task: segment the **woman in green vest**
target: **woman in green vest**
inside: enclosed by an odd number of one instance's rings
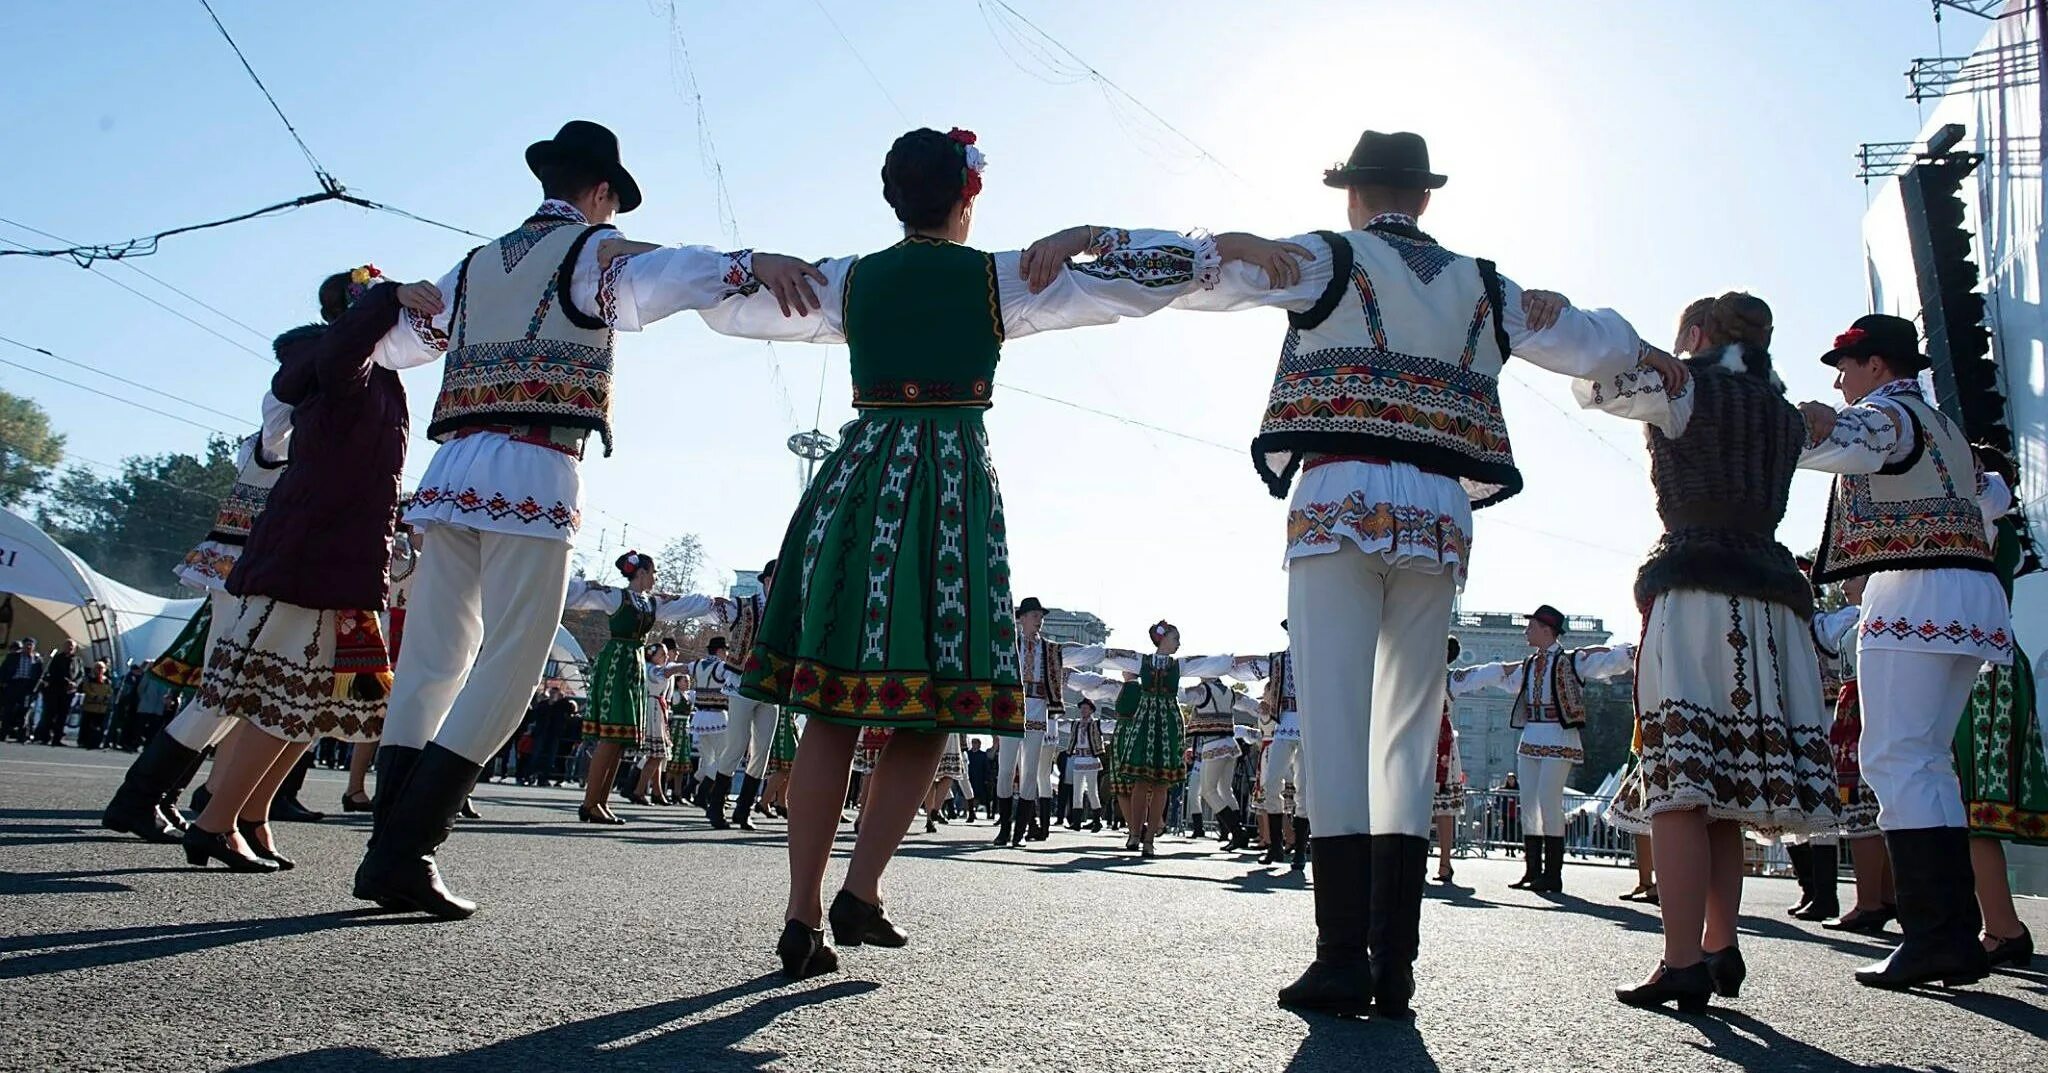
[[[710,616],[721,609],[723,599],[702,596],[653,593],[658,568],[652,558],[636,551],[627,551],[614,564],[628,582],[622,590],[593,581],[572,582],[565,611],[598,611],[608,616],[608,640],[591,667],[589,708],[584,719],[584,737],[594,748],[578,819],[591,824],[618,825],[625,823],[608,808],[607,801],[627,743],[638,744],[642,738],[648,685],[643,662],[644,643],[657,623],[677,623]]]
[[[1216,278],[1222,258],[1210,237],[1092,227],[1063,230],[1020,252],[989,253],[966,245],[985,163],[972,132],[919,129],[897,138],[882,165],[882,194],[903,226],[904,238],[882,252],[819,262],[826,281],[815,312],[786,306],[764,290],[730,298],[702,314],[717,332],[755,339],[847,344],[850,352],[854,406],[860,411],[796,508],[777,561],[797,575],[774,586],[742,682],[742,694],[809,714],[791,781],[790,893],[780,954],[786,974],[797,978],[836,969],[837,955],[823,942],[823,883],[856,738],[863,725],[896,729],[872,777],[875,783],[844,885],[829,914],[838,944],[901,946],[909,939],[883,915],[880,876],[930,787],[946,734],[1022,732],[1022,701],[1004,515],[983,421],[1003,344],[1028,334],[1146,315]],[[1298,278],[1293,254],[1281,246],[1231,238],[1233,254],[1266,265],[1282,279]],[[646,246],[609,241],[600,257],[640,253]]]

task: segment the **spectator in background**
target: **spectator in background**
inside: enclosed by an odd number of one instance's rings
[[[140,746],[138,695],[144,670],[140,661],[130,661],[125,672],[116,685],[114,705],[107,732],[108,746],[134,753]]]
[[[138,741],[147,742],[166,726],[177,707],[176,702],[179,686],[145,669],[138,684],[136,692],[136,704],[138,712]]]
[[[108,663],[102,660],[94,662],[84,678],[80,687],[83,698],[78,744],[81,749],[95,750],[103,748],[106,738],[106,726],[113,707],[116,684],[110,676]]]
[[[577,704],[565,696],[559,684],[550,684],[532,713],[533,744],[528,762],[532,775],[532,785],[561,785],[562,779],[559,768],[562,739],[573,730],[580,738],[580,718]]]
[[[63,746],[71,709],[85,674],[85,668],[78,654],[76,641],[68,638],[48,662],[42,678],[43,707],[36,733],[36,740],[48,745]]]
[[[974,737],[968,739],[968,750],[966,757],[969,785],[973,792],[967,808],[967,820],[972,823],[976,814],[976,810],[984,804],[993,809],[995,797],[993,757],[984,749],[982,739]]]
[[[0,663],[0,736],[19,742],[26,742],[29,733],[28,720],[31,701],[39,691],[46,668],[44,660],[38,655],[35,639],[28,638],[10,645],[10,652],[4,663]]]

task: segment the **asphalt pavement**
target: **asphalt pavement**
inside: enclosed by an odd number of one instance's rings
[[[1304,877],[1178,838],[1148,862],[1123,852],[1121,836],[1065,832],[1021,849],[990,849],[987,823],[913,831],[885,881],[891,915],[914,936],[907,949],[844,951],[840,974],[789,985],[773,957],[785,887],[782,823],[715,833],[691,810],[620,807],[628,828],[575,823],[575,791],[487,784],[441,858],[452,885],[484,904],[476,918],[453,924],[365,913],[346,890],[368,823],[361,815],[275,828],[299,869],[265,877],[187,868],[178,850],[103,832],[96,821],[130,756],[8,744],[0,762],[0,1070],[460,1073],[779,1070],[1271,1070],[1326,1071],[1834,1070],[2048,1071],[2048,960],[1956,992],[1878,993],[1856,986],[1850,972],[1889,947],[1786,918],[1794,884],[1774,879],[1746,883],[1742,942],[1751,975],[1742,995],[1697,1018],[1620,1007],[1610,989],[1642,978],[1660,955],[1656,910],[1618,901],[1634,871],[1574,863],[1561,898],[1506,889],[1521,867],[1505,859],[1457,861],[1457,889],[1432,886],[1424,912],[1416,1022],[1406,1024],[1297,1017],[1272,1001],[1313,952],[1311,900]],[[314,808],[338,808],[340,774],[316,770],[303,797]],[[2048,905],[2028,899],[2021,914],[2048,939]]]

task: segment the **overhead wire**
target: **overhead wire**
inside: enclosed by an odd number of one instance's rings
[[[45,348],[23,343],[5,335],[0,335],[0,341],[129,386],[149,392],[211,414],[240,422],[246,421],[248,416],[230,413],[183,397],[154,386],[135,381],[84,362],[62,356]]]
[[[242,50],[211,7],[209,0],[199,0],[218,31],[280,120],[306,159],[325,189],[338,190],[339,186],[313,153],[248,60]]]
[[[122,403],[206,431],[230,436],[235,435],[226,430],[197,421],[175,413],[119,396],[95,387],[62,377],[41,369],[0,357],[0,365],[5,365],[67,385],[113,401]],[[48,353],[16,342],[10,339],[3,340],[40,353]]]
[[[183,298],[187,301],[246,331],[265,343],[271,338],[269,334],[239,319],[233,315],[199,298],[132,262],[120,261],[116,263]],[[69,244],[76,241],[12,219],[0,217],[0,223],[55,241]]]

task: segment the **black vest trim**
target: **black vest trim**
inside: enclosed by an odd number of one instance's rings
[[[1337,233],[1328,231],[1313,232],[1326,241],[1331,251],[1331,279],[1315,304],[1306,312],[1288,314],[1290,327],[1300,330],[1308,330],[1319,326],[1332,314],[1348,289],[1355,264],[1355,256],[1349,240]]]
[[[1326,431],[1265,432],[1254,439],[1251,450],[1255,467],[1274,498],[1286,499],[1290,483],[1301,468],[1304,454],[1367,455],[1413,465],[1425,472],[1497,486],[1497,491],[1470,504],[1476,510],[1501,502],[1523,490],[1523,477],[1514,465],[1481,462],[1461,452],[1405,440],[1362,433]],[[1293,452],[1282,472],[1276,474],[1268,469],[1266,454]]]
[[[1474,259],[1486,295],[1493,308],[1493,332],[1503,366],[1511,356],[1511,346],[1504,320],[1506,306],[1505,291],[1495,263],[1486,259]]]
[[[1918,464],[1924,453],[1925,445],[1924,432],[1917,414],[1910,406],[1901,405],[1897,408],[1906,414],[1910,428],[1901,430],[1902,435],[1910,434],[1913,446],[1908,456],[1897,463],[1888,463],[1877,471],[1879,475],[1894,476],[1908,472]]]
[[[563,314],[574,326],[587,330],[604,330],[610,326],[600,318],[586,313],[575,306],[571,291],[574,268],[582,250],[591,238],[599,231],[616,231],[608,225],[592,225],[585,228],[572,244],[558,270],[556,287]]]

